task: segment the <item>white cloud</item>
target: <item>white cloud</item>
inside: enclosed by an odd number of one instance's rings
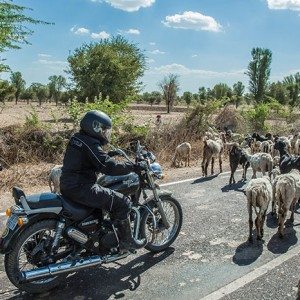
[[[38,57],[43,58],[51,58],[52,56],[52,55],[40,53],[39,55],[38,53]]]
[[[149,59],[148,57],[147,61],[146,59],[147,63],[151,64],[149,63],[154,63],[156,61],[153,59]]]
[[[105,1],[115,8],[120,9],[125,11],[130,12],[138,11],[140,8],[144,8],[149,7],[156,2],[154,1],[156,0],[105,0]],[[93,0],[91,1],[96,2],[95,0],[93,1]]]
[[[199,56],[197,54],[193,54],[192,57],[193,58],[195,58]]]
[[[161,21],[166,26],[175,28],[186,29],[190,29],[198,31],[208,31],[217,32],[221,31],[222,27],[213,17],[204,15],[198,12],[186,11],[182,14],[177,14],[170,16],[166,16],[165,21]]]
[[[126,30],[122,31],[124,30],[120,30],[120,32],[126,34],[139,35],[140,33],[141,32],[137,29],[130,29]]]
[[[287,9],[299,11],[300,9],[300,0],[267,0],[268,6],[271,9],[275,9],[280,10]]]
[[[149,53],[157,55],[158,54],[164,54],[166,53],[157,49],[156,50],[150,51],[149,52]]]
[[[157,44],[155,42],[151,42],[149,43],[151,46],[155,46]]]
[[[102,31],[98,33],[93,33],[91,34],[91,38],[96,39],[106,39],[110,37],[110,34],[104,31]]]
[[[41,64],[48,65],[64,66],[66,66],[68,63],[66,61],[54,60],[43,59],[39,59],[37,62]]]
[[[240,76],[244,75],[245,71],[246,70],[234,70],[227,72],[221,72],[213,71],[198,69],[191,69],[183,65],[174,63],[173,64],[165,65],[158,67],[156,67],[150,70],[149,73],[156,74],[168,74],[172,73],[184,76],[187,75],[197,75],[201,77],[212,77],[210,78],[219,77],[223,77],[225,78],[231,76]]]
[[[80,35],[88,35],[90,34],[90,30],[86,28],[82,27],[77,28],[77,26],[74,26],[69,30],[75,34]]]

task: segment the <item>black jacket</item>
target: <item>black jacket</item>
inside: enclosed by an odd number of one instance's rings
[[[133,167],[129,162],[121,163],[110,157],[108,153],[104,152],[98,140],[82,133],[76,133],[71,138],[69,142],[64,156],[62,172],[60,182],[61,190],[64,191],[70,190],[86,184],[95,184],[97,177],[96,173],[101,173],[112,176],[125,175],[133,171]]]

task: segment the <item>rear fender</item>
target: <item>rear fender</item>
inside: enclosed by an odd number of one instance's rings
[[[23,232],[25,230],[33,224],[41,220],[50,219],[55,219],[59,220],[59,216],[54,213],[42,213],[44,214],[29,215],[28,218],[28,223],[23,225],[22,227],[18,226],[13,230],[12,231],[7,228],[6,227],[3,233],[1,238],[0,236],[0,254],[6,254],[10,252],[11,251],[14,244],[19,237]]]

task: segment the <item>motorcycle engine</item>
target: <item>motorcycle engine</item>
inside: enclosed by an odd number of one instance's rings
[[[100,238],[100,247],[105,249],[109,251],[110,250],[118,247],[118,241],[114,232],[108,232]]]

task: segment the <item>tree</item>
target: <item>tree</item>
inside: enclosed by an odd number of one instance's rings
[[[66,78],[61,75],[53,75],[48,78],[49,82],[50,81],[48,85],[49,91],[49,98],[54,100],[57,106],[62,94],[63,89],[66,87]]]
[[[245,87],[242,82],[239,81],[233,85],[233,94],[235,98],[235,103],[237,109],[240,103],[241,103],[242,99],[245,89]]]
[[[183,99],[186,103],[188,107],[189,107],[189,106],[191,103],[193,99],[193,94],[191,92],[187,91],[185,92],[184,92],[182,97]]]
[[[280,82],[276,82],[271,83],[268,89],[268,96],[269,96],[277,101],[281,104],[284,105],[288,104],[288,92],[284,83]]]
[[[289,94],[289,100],[290,98],[289,104],[293,107],[299,105],[300,99],[300,74],[299,72],[294,75],[292,75],[285,77],[283,83],[287,90]]]
[[[22,76],[21,72],[12,72],[11,75],[10,80],[11,78],[11,82],[15,89],[15,104],[17,104],[19,99],[20,95],[25,88],[26,81],[22,78]]]
[[[4,103],[6,101],[4,100],[8,100],[12,99],[15,92],[15,88],[6,80],[0,80],[0,102]]]
[[[30,87],[34,93],[39,102],[40,107],[41,106],[43,101],[45,101],[49,95],[49,91],[47,85],[44,85],[40,83],[32,83]]]
[[[257,48],[253,48],[251,52],[252,58],[248,66],[246,73],[249,77],[249,90],[257,104],[263,102],[266,92],[269,78],[270,78],[271,67],[272,57],[272,53],[269,49]]]
[[[14,4],[10,1],[2,1],[0,3],[0,54],[5,51],[9,49],[19,49],[21,44],[29,44],[27,37],[33,33],[33,31],[27,27],[30,24],[50,24],[50,23],[34,19],[34,18],[25,15],[25,11],[30,9],[25,7]],[[5,71],[9,68],[0,62],[0,72]]]
[[[207,92],[205,87],[200,87],[199,90],[199,99],[203,104],[204,102],[207,98]]]
[[[165,100],[167,108],[167,113],[170,113],[171,109],[172,108],[174,103],[177,98],[177,93],[179,90],[179,86],[178,75],[173,74],[169,74],[169,75],[165,77],[161,83],[159,83],[159,85],[162,91],[163,95],[163,99]]]
[[[227,84],[223,83],[219,83],[214,86],[213,91],[214,98],[220,100],[226,97],[230,98],[232,93],[230,88]]]
[[[29,87],[25,89],[24,89],[21,94],[20,97],[21,99],[26,100],[27,104],[29,104],[30,100],[33,100],[35,96],[35,94],[32,88],[33,87]]]
[[[86,44],[81,47],[76,49],[73,55],[69,56],[68,60],[70,68],[70,73],[79,91],[79,99],[83,99],[88,98],[89,101],[93,101],[101,92],[103,99],[108,97],[114,102],[118,103],[135,94],[140,90],[141,84],[138,80],[143,76],[146,65],[144,53],[134,44],[131,43],[121,36],[117,36],[110,39],[104,39],[97,43]]]

